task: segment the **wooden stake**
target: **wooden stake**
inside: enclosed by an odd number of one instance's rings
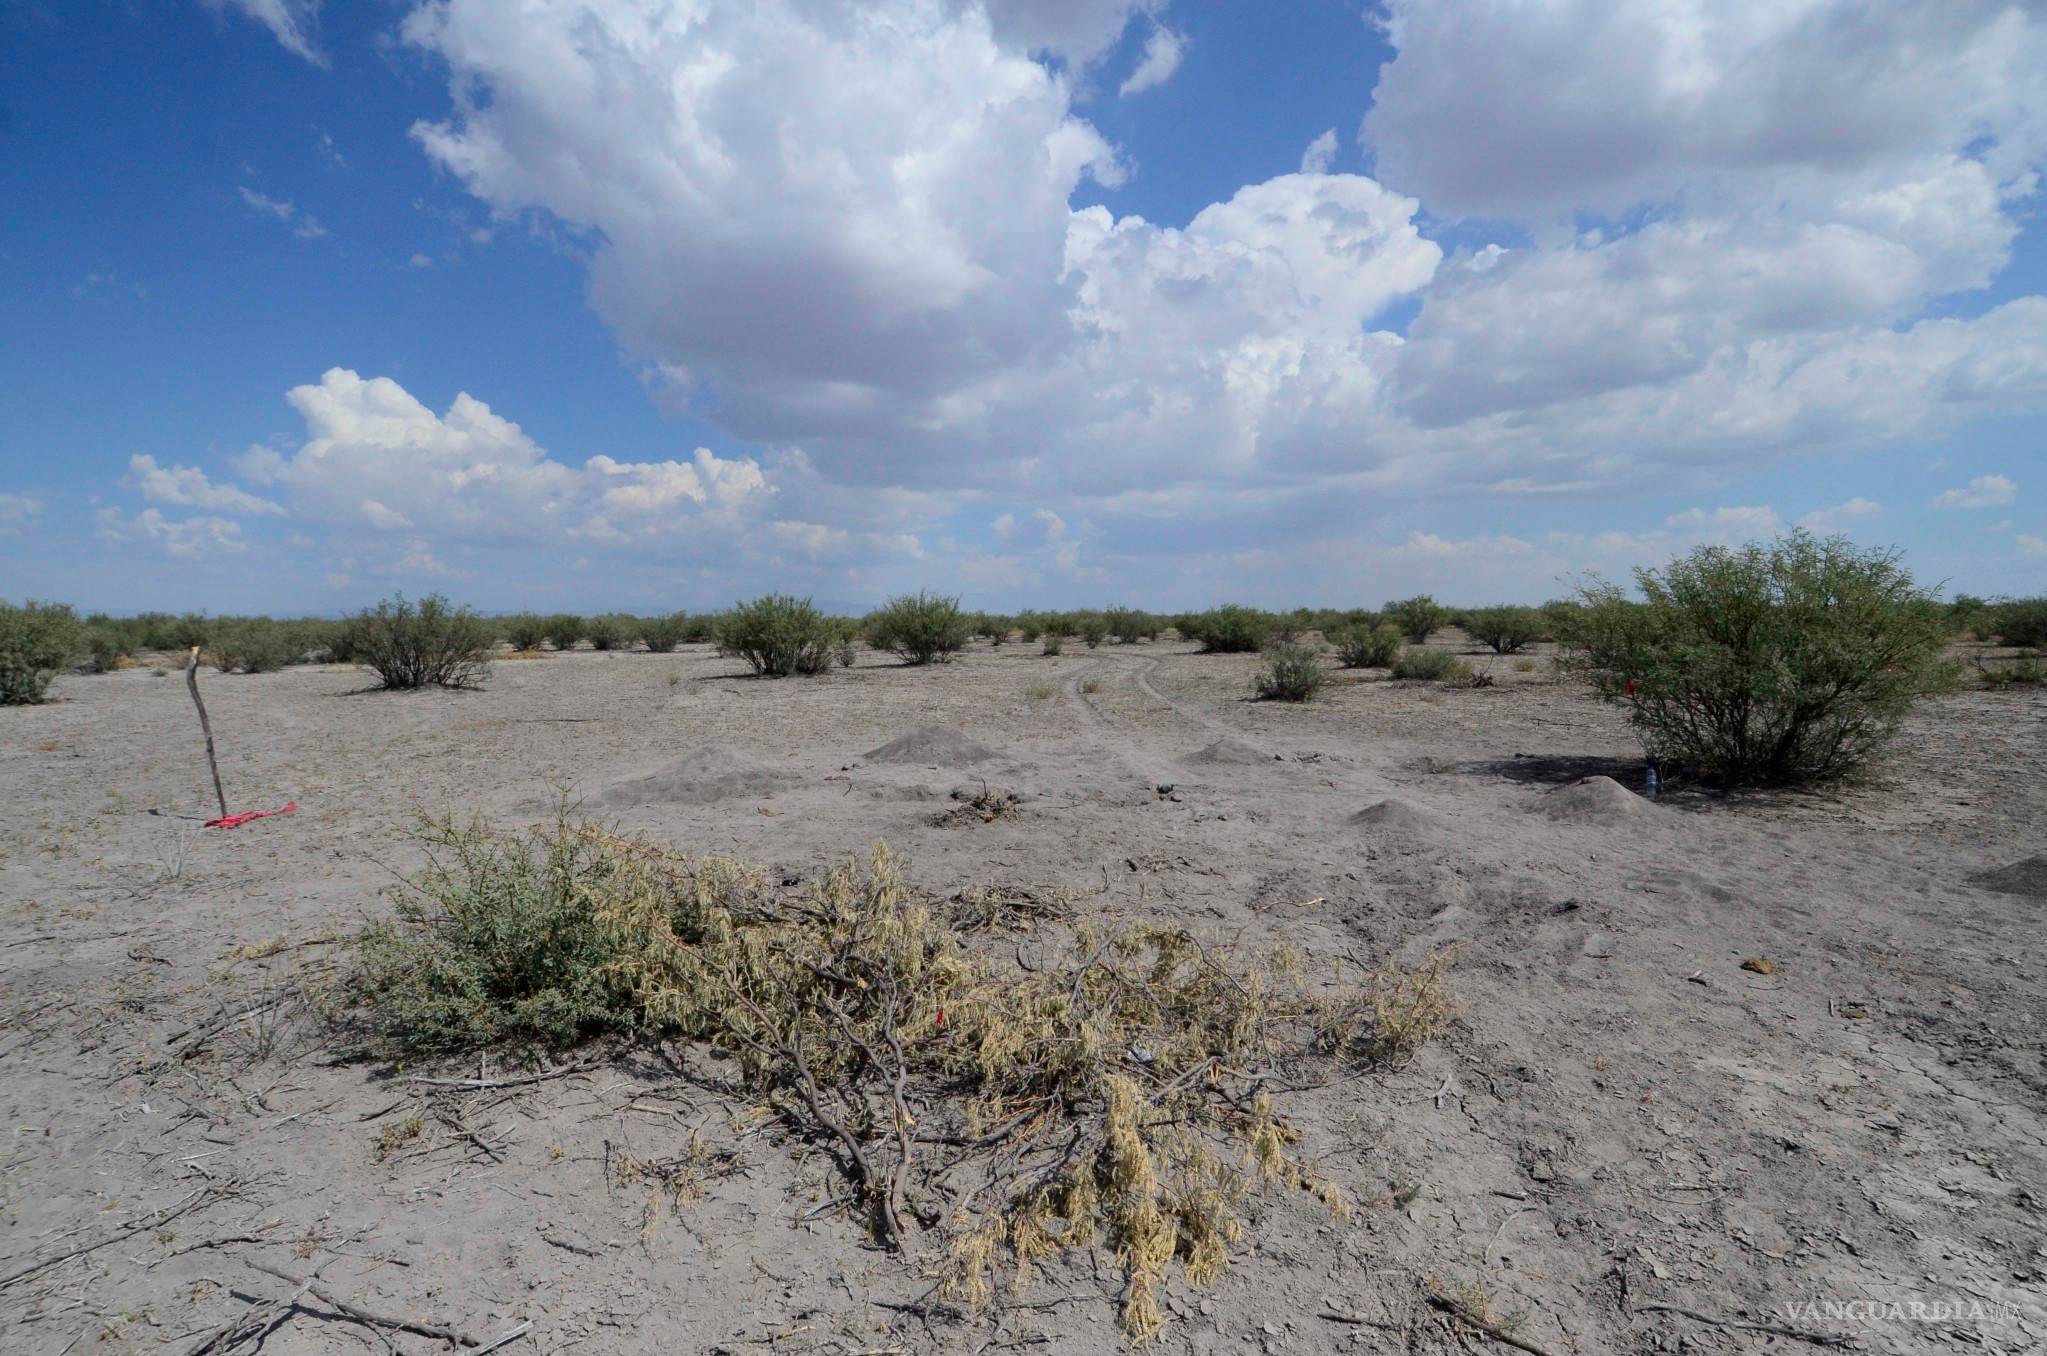
[[[186,672],[189,691],[196,707],[204,736],[206,754],[220,808],[220,817],[226,819],[229,813],[218,769],[214,741],[207,713],[200,696],[196,675],[202,647],[195,645],[190,648]]]

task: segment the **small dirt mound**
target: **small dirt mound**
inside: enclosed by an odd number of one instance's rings
[[[1204,766],[1246,766],[1274,762],[1274,757],[1244,742],[1231,737],[1224,737],[1188,756],[1185,761],[1190,764]]]
[[[1654,808],[1651,803],[1627,789],[1610,777],[1595,775],[1544,793],[1535,809],[1553,819],[1571,823],[1596,824],[1617,823],[1649,814]]]
[[[936,725],[925,725],[909,731],[862,755],[863,761],[931,766],[954,766],[979,763],[996,758],[996,753],[955,728]]]
[[[1986,890],[2036,899],[2047,899],[2047,854],[2029,857],[1997,870],[1984,872],[1971,877],[1973,883]]]
[[[595,804],[611,808],[667,804],[707,804],[727,799],[768,795],[796,780],[791,774],[772,769],[724,745],[706,745],[646,776],[616,783],[595,797]]]
[[[1389,798],[1366,807],[1351,816],[1348,822],[1355,826],[1374,829],[1382,832],[1411,834],[1437,831],[1443,827],[1443,821],[1434,813],[1399,799]]]

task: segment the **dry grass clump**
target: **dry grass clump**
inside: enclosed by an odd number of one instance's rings
[[[1300,1163],[1267,1086],[1290,1073],[1407,1050],[1441,1017],[1441,973],[1381,978],[1332,999],[1315,990],[1291,956],[1252,957],[1169,927],[1059,922],[1039,945],[1054,954],[1027,968],[1012,944],[971,945],[958,910],[977,912],[989,929],[1007,926],[1015,902],[981,894],[939,909],[907,890],[886,847],[797,891],[758,868],[720,857],[691,858],[566,821],[524,837],[435,823],[428,829],[438,860],[402,902],[398,921],[365,938],[360,995],[374,1044],[392,1053],[514,1038],[557,1042],[602,1027],[652,1029],[727,1051],[727,1091],[766,1109],[834,1156],[873,1235],[894,1250],[940,1256],[941,1291],[969,1307],[987,1303],[999,1285],[1026,1287],[1039,1265],[1069,1248],[1108,1248],[1124,1272],[1123,1323],[1133,1340],[1149,1340],[1164,1324],[1157,1294],[1175,1260],[1194,1284],[1213,1282],[1244,1238],[1243,1202],[1263,1183],[1313,1188],[1339,1212],[1343,1196]]]

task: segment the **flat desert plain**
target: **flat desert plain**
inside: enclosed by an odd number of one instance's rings
[[[879,654],[818,680],[758,681],[708,648],[498,661],[481,691],[366,692],[358,671],[320,666],[261,676],[202,675],[232,808],[299,811],[219,832],[193,710],[177,672],[60,678],[51,706],[0,709],[0,1104],[0,1350],[36,1354],[197,1351],[237,1318],[273,1314],[267,1352],[435,1352],[448,1341],[347,1319],[342,1304],[531,1353],[1120,1351],[1116,1259],[1077,1249],[973,1316],[927,1299],[938,1231],[919,1232],[908,1259],[881,1250],[844,1207],[848,1187],[822,1150],[685,1076],[696,1051],[647,1045],[402,1067],[353,1058],[299,995],[346,975],[352,939],[421,863],[420,812],[542,823],[565,796],[586,816],[685,850],[731,854],[804,878],[889,843],[915,887],[942,901],[974,886],[1068,894],[1082,912],[1170,922],[1245,948],[1289,941],[1315,965],[1357,971],[1447,954],[1454,1019],[1409,1059],[1277,1095],[1305,1160],[1356,1204],[1346,1220],[1298,1190],[1254,1194],[1242,1247],[1212,1289],[1169,1274],[1162,1352],[2047,1350],[2047,862],[2047,697],[1971,690],[1922,705],[1880,766],[1847,787],[1727,797],[1680,785],[1652,804],[1625,720],[1548,670],[1495,662],[1496,686],[1453,690],[1346,672],[1307,706],[1247,701],[1255,660],[1164,641],[1065,654],[978,642],[954,664],[908,669]],[[703,1163],[688,1200],[621,1179],[619,1162]],[[948,812],[983,786],[1021,799],[993,821]],[[1446,1294],[1491,1316],[1487,1333],[1435,1301]]]

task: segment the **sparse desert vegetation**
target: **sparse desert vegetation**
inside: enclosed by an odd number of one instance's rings
[[[102,1280],[120,1302],[217,1325],[208,1261],[292,1237],[415,1236],[444,1296],[477,1294],[476,1229],[519,1245],[490,1261],[538,1285],[664,1295],[702,1348],[734,1340],[721,1256],[780,1271],[773,1291],[874,1348],[973,1352],[1025,1323],[1062,1351],[1238,1341],[1288,1313],[1304,1348],[1375,1322],[1399,1351],[1525,1338],[1552,1354],[1573,1348],[1556,1315],[1598,1286],[1597,1258],[1652,1228],[1724,1314],[1752,1313],[1801,1275],[1943,1275],[1910,1233],[1868,1229],[1861,1190],[1785,1154],[1752,1155],[1754,1125],[1839,1161],[1919,1143],[1893,1172],[1933,1172],[1957,1146],[2016,1181],[2040,1168],[2024,1081],[1971,1015],[2034,1003],[2045,752],[2025,735],[2042,695],[2027,603],[1936,604],[1891,557],[1797,536],[1744,551],[1707,552],[1547,607],[1217,608],[1167,618],[1127,606],[993,615],[914,593],[858,620],[773,594],[715,613],[482,618],[441,598],[388,600],[341,622],[8,608],[0,635],[20,688],[53,702],[9,711],[8,794],[50,811],[11,827],[0,860],[18,903],[4,1014],[38,1055],[16,1069],[24,1137],[0,1171],[10,1204],[60,1230],[19,1250],[37,1285],[82,1282],[101,1190],[115,1200]],[[1784,1208],[1856,1235],[1857,1254],[1783,1255],[1782,1274],[1722,1248],[1723,1216],[1667,1203],[1677,1151],[1753,1222]],[[150,682],[189,642],[231,677],[207,686],[232,801],[299,806],[290,818],[195,836],[173,818],[211,794],[182,683]],[[2024,1264],[2025,1204],[1995,1194],[1946,1207],[1926,1233]],[[159,1184],[161,1106],[198,1107],[216,1178]],[[444,701],[361,691],[360,664],[394,687],[477,687],[495,646],[541,647],[473,693]],[[1599,1308],[1576,1322],[1623,1350],[1650,1317]],[[1954,928],[2025,964],[1984,967],[1945,949]],[[1873,924],[1921,959],[1900,969],[1858,942]],[[856,1260],[875,1303],[850,1304],[830,1279]],[[1796,1091],[1817,1062],[1835,1071],[1828,1098]],[[1886,1088],[1879,1129],[1854,1087]],[[93,738],[120,711],[121,748]]]
[[[18,605],[0,602],[0,704],[24,705],[42,702],[52,679],[74,659],[82,644],[82,635],[76,616],[68,605],[29,601]]]
[[[414,603],[397,595],[350,617],[343,627],[344,644],[355,662],[371,672],[385,689],[407,690],[427,687],[458,688],[478,686],[487,671],[493,638],[490,625],[467,608],[452,605],[441,595],[430,595]]]
[[[1662,568],[1637,571],[1638,602],[1611,584],[1589,586],[1567,636],[1576,661],[1604,698],[1624,704],[1652,759],[1684,763],[1729,785],[1802,783],[1841,776],[1861,765],[1888,741],[1915,700],[1956,681],[1945,617],[1892,554],[1798,533],[1767,546],[1702,548]]]

